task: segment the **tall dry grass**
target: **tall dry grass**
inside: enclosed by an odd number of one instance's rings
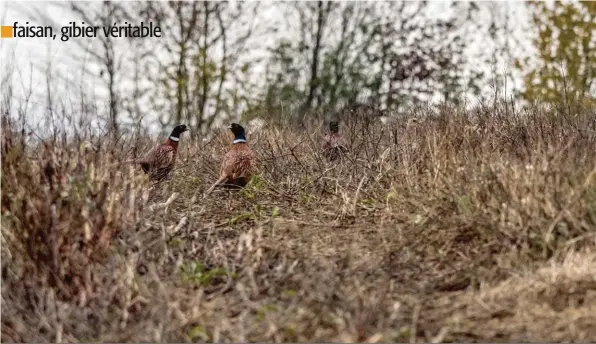
[[[327,163],[320,152],[320,122],[297,124],[271,123],[248,137],[259,157],[259,172],[246,189],[236,192],[216,192],[203,201],[200,196],[216,178],[219,162],[231,139],[229,132],[219,130],[210,141],[193,141],[183,138],[177,167],[167,182],[151,186],[139,169],[127,161],[141,154],[154,140],[146,138],[110,143],[91,137],[80,141],[59,140],[31,143],[6,119],[2,126],[2,341],[347,341],[536,340],[537,333],[544,333],[542,339],[579,340],[596,333],[595,326],[555,327],[550,323],[561,315],[532,311],[559,297],[542,281],[540,298],[522,295],[526,308],[512,307],[507,314],[488,308],[482,317],[472,300],[479,298],[514,300],[521,291],[501,286],[516,280],[534,281],[533,272],[545,264],[563,264],[568,254],[589,256],[596,243],[596,131],[592,109],[579,110],[575,115],[536,106],[523,110],[504,104],[467,110],[446,106],[419,110],[385,124],[358,114],[343,114],[341,128],[351,152],[339,163]],[[596,299],[585,296],[582,303],[563,303],[558,309],[582,315],[581,323],[596,323]],[[595,288],[576,273],[567,286],[586,293]]]

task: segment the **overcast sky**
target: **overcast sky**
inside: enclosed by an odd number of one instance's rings
[[[0,59],[2,80],[12,71],[12,77],[10,81],[13,86],[13,99],[16,103],[25,98],[30,90],[32,91],[30,98],[30,112],[43,115],[47,97],[46,76],[47,67],[50,63],[52,67],[53,78],[59,78],[63,81],[52,87],[52,92],[63,97],[84,87],[96,90],[95,98],[101,101],[107,99],[107,95],[101,92],[101,83],[98,79],[82,77],[81,71],[73,60],[73,52],[81,50],[80,45],[73,39],[63,43],[58,36],[57,40],[32,38],[0,39],[0,45],[1,55]],[[75,17],[59,7],[66,2],[28,1],[4,1],[0,6],[2,25],[11,25],[15,22],[24,23],[29,20],[31,24],[40,25],[44,24],[32,20],[31,14],[40,13],[46,14],[52,18],[60,25],[65,25]],[[513,1],[496,2],[507,8],[513,16],[513,20],[519,34],[523,34],[523,23],[528,21],[527,14],[522,3]],[[269,10],[260,12],[257,20],[266,20],[271,23],[283,19],[278,13]],[[433,12],[440,15],[448,5],[448,1],[436,1],[431,4],[434,8]],[[470,51],[474,52],[488,48],[485,46],[472,46]],[[511,70],[512,66],[502,64],[498,67],[502,71]],[[127,44],[126,40],[122,40],[121,44]],[[488,12],[484,11],[482,15],[487,16]],[[514,49],[522,49],[525,47],[514,47]],[[162,33],[167,36],[167,29]],[[60,99],[65,102],[65,97]]]

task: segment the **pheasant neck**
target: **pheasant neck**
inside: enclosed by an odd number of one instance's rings
[[[179,138],[171,136],[164,142],[167,145],[171,146],[175,149],[179,148],[178,147],[179,142]]]
[[[242,133],[238,134],[236,134],[234,140],[233,139],[233,144],[242,143],[246,143],[246,138],[244,134]]]

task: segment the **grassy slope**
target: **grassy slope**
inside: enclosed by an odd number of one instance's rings
[[[20,151],[16,134],[3,129],[2,200],[2,341],[376,341],[559,341],[596,339],[596,253],[596,136],[588,113],[573,118],[534,108],[523,117],[513,116],[503,108],[478,111],[479,117],[471,121],[462,111],[444,108],[410,126],[398,121],[387,125],[343,122],[342,129],[353,151],[341,164],[328,164],[320,158],[315,131],[271,126],[249,137],[261,160],[259,175],[247,189],[233,193],[219,190],[202,200],[202,194],[216,178],[220,157],[232,138],[224,131],[205,144],[182,138],[179,163],[169,182],[150,187],[139,169],[124,162],[129,145],[115,149],[74,143]]]

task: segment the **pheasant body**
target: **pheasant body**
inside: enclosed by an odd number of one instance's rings
[[[220,171],[220,177],[226,177],[226,183],[229,184],[241,187],[245,186],[251,178],[256,165],[256,156],[248,144],[244,142],[236,142],[238,143],[233,143],[231,149],[225,154]]]
[[[324,134],[323,141],[323,155],[330,161],[335,161],[348,151],[346,147],[342,138],[339,133],[339,122],[330,122],[329,127],[329,131]]]
[[[179,141],[179,135],[183,132],[188,130],[185,125],[180,125],[175,127],[169,137],[162,143],[152,149],[142,158],[138,162],[141,166],[144,172],[149,175],[149,179],[153,181],[160,181],[169,176],[175,165]]]
[[[244,128],[238,124],[232,123],[229,128],[234,133],[235,137],[232,143],[230,150],[225,154],[221,164],[219,179],[212,185],[205,195],[208,195],[216,186],[233,187],[240,188],[246,186],[252,177],[256,168],[256,163],[257,157],[251,147],[247,144],[245,134]]]

